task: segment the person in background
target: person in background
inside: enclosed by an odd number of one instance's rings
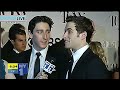
[[[113,74],[113,79],[119,79],[119,70],[116,70]]]
[[[9,73],[8,70],[8,65],[7,61],[3,60],[0,60],[0,79],[16,79],[15,75],[13,73]]]
[[[15,28],[17,29],[13,29],[11,30],[10,28],[9,33],[9,37],[13,46],[13,48],[10,52],[9,50],[9,54],[8,52],[5,58],[4,56],[4,60],[5,60],[9,63],[19,63],[21,62],[17,59],[15,58],[17,58],[19,53],[23,52],[26,48],[26,34],[25,30],[19,29],[21,28]],[[2,54],[3,56],[3,53]]]
[[[112,78],[115,79],[119,79],[119,67],[118,69],[114,71]]]
[[[93,52],[95,54],[99,56],[100,59],[101,57],[101,59],[107,67],[107,59],[105,55],[105,52],[103,48],[101,43],[97,41],[93,41],[89,43],[90,48]]]
[[[18,24],[14,24],[10,27],[9,32],[9,39],[5,45],[3,46],[1,50],[2,50],[1,56],[3,56],[1,58],[5,60],[6,60],[6,56],[12,51],[14,47],[12,43],[11,42],[11,36],[13,35],[13,31],[17,29],[25,30],[25,28],[22,24],[16,23]]]
[[[1,42],[0,46],[2,49],[2,40],[1,36],[4,31],[4,30],[5,29],[0,27],[0,42]],[[0,60],[1,58],[1,48],[0,50]]]
[[[23,58],[20,56],[18,55],[26,49],[26,34],[25,30],[23,30],[19,28],[14,28],[16,29],[10,29],[9,32],[10,43],[12,44],[13,48],[14,49],[10,48],[13,49],[8,52],[10,53],[5,54],[5,57],[4,54],[5,52],[4,53],[2,52],[1,51],[2,59],[7,61],[9,63],[23,63]],[[15,74],[16,79],[21,79],[22,78],[19,74]],[[4,55],[4,58],[3,57]]]
[[[100,57],[98,58],[102,58],[101,59],[104,63],[106,66],[107,68],[107,62],[108,62],[106,57],[105,54],[104,50],[101,43],[97,41],[94,41],[90,42],[89,46],[90,44],[90,48],[93,52],[94,53]],[[111,80],[112,79],[119,79],[119,69],[117,68],[113,71],[109,71],[110,73]],[[117,67],[118,67],[118,66],[117,65]]]
[[[97,41],[93,41],[89,43],[90,48],[93,52],[95,54],[99,56],[100,59],[101,57],[101,59],[107,68],[109,67],[107,67],[108,65],[108,61],[105,54],[104,48],[102,46],[101,42]],[[109,75],[110,79],[112,79],[112,75],[113,73],[112,72],[108,70],[109,71]]]
[[[118,58],[118,62],[115,69],[113,71],[112,78],[115,79],[119,79],[119,60]],[[119,52],[118,50],[118,54],[119,56]],[[118,49],[119,51],[119,46]]]
[[[2,29],[0,26],[0,36],[1,48],[3,47],[2,39],[1,36],[4,31],[5,31],[3,27]]]

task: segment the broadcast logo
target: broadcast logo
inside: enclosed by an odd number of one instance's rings
[[[18,74],[18,63],[8,63],[8,73],[11,73]]]
[[[19,74],[20,76],[24,76],[23,75],[28,73],[28,64],[26,63],[8,63],[8,73]]]
[[[43,67],[43,70],[49,73],[50,75],[54,70],[55,72],[55,65],[54,65],[47,61],[45,61],[45,63]]]

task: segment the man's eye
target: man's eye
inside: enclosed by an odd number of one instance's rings
[[[38,34],[41,34],[43,32],[41,31],[37,31]]]
[[[47,31],[47,33],[50,33],[50,31]]]
[[[69,29],[68,31],[69,35],[71,32]]]

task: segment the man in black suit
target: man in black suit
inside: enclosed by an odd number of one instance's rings
[[[66,24],[64,36],[65,44],[65,48],[70,48],[72,51],[72,57],[69,63],[72,65],[68,64],[68,70],[66,70],[65,77],[67,79],[108,79],[109,77],[109,73],[105,65],[99,57],[93,53],[89,47],[89,43],[91,40],[92,35],[94,31],[91,20],[83,16],[68,16],[66,19],[67,24]],[[70,71],[70,67],[71,65],[71,69]]]
[[[23,61],[23,59],[20,55],[19,57],[19,53],[23,52],[26,48],[26,34],[25,30],[23,30],[19,28],[14,28],[16,29],[10,29],[9,32],[9,37],[11,41],[10,40],[11,45],[12,43],[13,49],[8,52],[10,53],[6,53],[8,54],[4,56],[4,59],[3,57],[1,58],[5,60],[9,63],[22,63]],[[15,74],[16,79],[21,79],[22,78],[19,74]],[[1,54],[4,55],[4,53]]]
[[[25,28],[22,24],[16,23],[18,24],[14,24],[10,27],[9,32],[9,39],[5,45],[3,46],[1,55],[2,57],[1,58],[5,60],[7,59],[5,58],[9,55],[7,54],[11,54],[10,53],[13,49],[14,47],[12,43],[11,44],[11,40],[14,39],[10,37],[14,36],[13,33],[14,32],[16,32],[14,31],[18,29],[25,30]]]
[[[20,57],[19,57],[19,53],[23,52],[26,48],[26,32],[24,30],[17,28],[13,30],[10,30],[9,33],[9,37],[13,46],[13,49],[10,51],[9,52],[3,59],[4,59],[9,63],[19,63],[23,60],[19,59],[19,61],[17,57],[22,58]],[[13,34],[10,34],[11,33]]]
[[[54,79],[58,78],[57,77],[56,71],[52,71],[52,73],[48,73],[47,71],[44,71],[44,64],[46,64],[45,62],[47,61],[53,65],[55,65],[56,61],[57,60],[53,57],[51,57],[48,42],[49,44],[50,34],[53,23],[52,19],[46,16],[37,16],[32,19],[31,20],[29,23],[28,27],[29,33],[29,35],[32,40],[32,48],[20,54],[23,54],[20,56],[23,56],[25,61],[24,62],[28,63],[29,67],[27,77],[24,78],[30,79]],[[35,70],[35,69],[39,69],[39,73],[38,76],[36,75],[35,77]],[[40,53],[39,57],[37,58],[39,59],[36,59],[37,57],[36,53]],[[39,65],[37,68],[36,61],[38,60],[37,64],[39,64]],[[56,69],[55,67],[54,70]],[[38,77],[36,78],[36,77],[36,76]]]

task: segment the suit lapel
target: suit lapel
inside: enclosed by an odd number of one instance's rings
[[[24,60],[26,60],[24,62],[28,64],[28,69],[29,67],[30,58],[32,50],[32,49],[30,49],[21,54],[25,55],[24,56]],[[29,74],[25,74],[22,78],[23,79],[27,79],[27,75]]]
[[[47,56],[46,54],[46,59],[44,60],[46,60],[53,64],[57,61],[56,60],[55,58],[51,56],[51,52],[50,52],[48,47]]]
[[[79,69],[79,67],[83,67],[81,66],[85,64],[82,64],[88,61],[87,57],[89,56],[87,56],[91,51],[91,49],[89,47],[83,54],[78,61],[75,66],[72,72],[72,74],[76,73]]]
[[[52,64],[56,66],[56,59],[55,58],[51,56],[51,52],[49,51],[49,47],[48,49],[48,53],[47,51],[46,59],[44,60],[46,60]],[[48,78],[51,79],[56,79],[57,78],[57,74],[54,70],[51,74],[48,74]],[[56,70],[56,67],[55,68]]]
[[[55,65],[56,61],[56,59],[50,55],[49,49],[49,47],[46,55],[46,59],[44,59]],[[26,63],[27,61],[28,65],[29,67],[30,58],[32,50],[33,49],[28,49],[30,50],[26,51],[24,55],[25,55]],[[52,75],[51,73],[49,76],[49,78],[52,78],[51,74]],[[25,75],[24,78],[27,78],[27,75]],[[54,77],[53,76],[53,78],[54,78]]]
[[[31,56],[32,49],[29,49],[28,52],[27,50],[25,55],[27,63],[29,64],[30,60],[30,56]]]

